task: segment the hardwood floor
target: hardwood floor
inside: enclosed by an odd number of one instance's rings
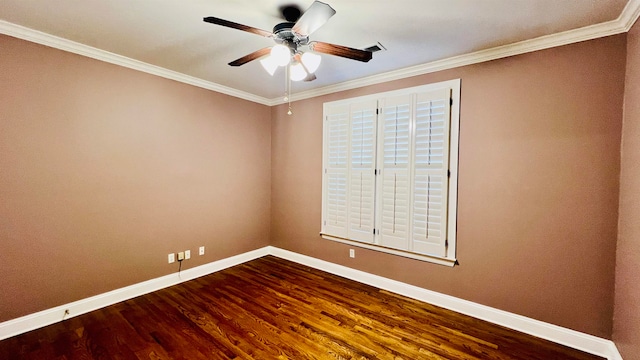
[[[0,359],[189,359],[490,359],[597,359],[601,358],[450,311],[274,257],[268,256],[223,271],[120,303],[0,342]]]

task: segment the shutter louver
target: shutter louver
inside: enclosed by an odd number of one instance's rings
[[[375,176],[376,124],[376,113],[377,101],[352,104],[351,108],[350,167],[349,212],[348,237],[351,239],[371,243],[373,242],[373,236],[375,200]]]
[[[450,91],[448,90],[435,91],[418,95],[416,103],[415,137],[414,158],[412,227],[412,251],[419,253],[438,256],[446,256],[447,222],[447,207],[449,152]]]
[[[381,122],[382,140],[382,177],[380,206],[381,210],[380,225],[380,244],[387,247],[403,250],[409,250],[409,238],[410,226],[409,222],[410,198],[410,166],[411,112],[411,95],[384,99]]]
[[[326,150],[324,182],[323,220],[323,232],[329,234],[343,237],[347,237],[348,195],[348,186],[347,182],[348,166],[349,124],[349,118],[348,107],[342,106],[330,109],[326,116],[325,127],[327,141],[326,146]]]

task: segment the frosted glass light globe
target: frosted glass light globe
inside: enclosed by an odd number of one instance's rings
[[[260,61],[261,64],[266,71],[272,76],[273,76],[275,72],[278,67],[278,64],[273,60],[275,59],[271,56],[267,56],[267,57],[261,60]]]
[[[300,81],[306,78],[307,74],[307,73],[301,63],[297,62],[294,62],[290,67],[290,79],[293,81]]]
[[[304,65],[309,72],[310,73],[314,73],[318,68],[321,62],[321,56],[317,54],[310,52],[306,52],[302,55],[301,60]]]
[[[291,51],[287,46],[280,44],[273,46],[270,53],[273,60],[278,66],[284,66],[288,65],[291,59]]]

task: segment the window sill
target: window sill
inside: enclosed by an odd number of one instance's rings
[[[363,243],[358,241],[351,240],[320,233],[321,237],[324,239],[338,242],[354,246],[373,250],[417,260],[453,267],[458,264],[456,258],[444,258],[420,254],[408,252],[400,250],[384,247],[379,245]]]

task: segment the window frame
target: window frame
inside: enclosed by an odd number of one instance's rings
[[[457,207],[460,113],[460,99],[461,79],[455,79],[446,81],[391,91],[323,103],[323,110],[322,197],[321,231],[321,238],[354,246],[433,263],[449,266],[454,266],[457,262],[456,254],[457,246]],[[417,97],[423,93],[447,88],[450,94],[449,151],[449,164],[447,216],[447,241],[445,256],[429,255],[382,246],[375,242],[379,241],[379,224],[375,224],[377,233],[373,237],[373,244],[330,234],[325,232],[327,205],[325,201],[328,189],[326,179],[328,171],[327,157],[329,138],[328,134],[329,128],[327,124],[330,109],[334,109],[338,107],[349,107],[353,104],[358,104],[376,102],[376,127],[380,126],[383,99],[402,96],[412,96]],[[381,135],[376,128],[377,133],[375,157],[381,156],[380,148],[382,143]],[[380,177],[376,175],[375,197],[380,196]],[[348,165],[346,172],[348,188],[350,174]],[[414,174],[415,166],[411,158],[411,174]],[[415,119],[411,119],[411,126],[415,128]],[[379,164],[378,159],[374,165],[377,171]],[[375,199],[375,207],[379,206],[379,200]],[[347,132],[351,132],[351,124],[349,123]],[[348,216],[343,220],[348,222]],[[373,216],[375,221],[378,216]],[[347,117],[351,118],[351,112]],[[347,160],[349,155],[347,149]]]

